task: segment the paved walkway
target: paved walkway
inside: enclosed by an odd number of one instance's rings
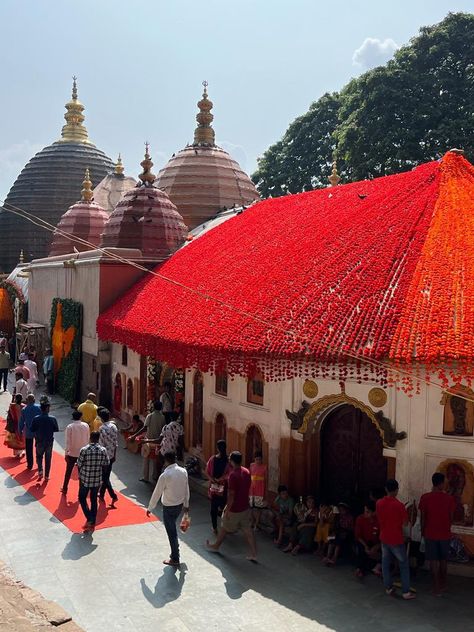
[[[279,552],[265,535],[258,538],[260,564],[256,566],[246,561],[242,536],[232,536],[224,543],[221,555],[205,551],[203,543],[210,535],[207,499],[194,495],[191,502],[192,526],[181,540],[183,566],[179,572],[161,564],[170,551],[162,523],[154,523],[107,529],[96,532],[92,538],[73,534],[53,517],[0,468],[0,559],[10,566],[17,578],[49,599],[57,601],[88,632],[147,632],[230,631],[266,628],[274,632],[311,630],[358,631],[371,629],[377,632],[401,630],[405,632],[465,631],[472,628],[472,594],[474,580],[452,577],[450,594],[438,599],[429,594],[429,577],[423,573],[417,583],[419,598],[412,603],[385,597],[379,580],[369,576],[362,585],[356,580],[350,567],[330,569],[321,566],[315,556],[305,555],[295,558]],[[123,493],[143,505],[147,504],[151,489],[137,480],[140,474],[140,458],[121,449],[115,466],[114,485]],[[71,414],[69,407],[59,400],[54,400],[53,412],[64,429]],[[0,415],[4,415],[10,399],[3,392],[0,396]],[[56,449],[61,450],[65,434],[60,432]]]

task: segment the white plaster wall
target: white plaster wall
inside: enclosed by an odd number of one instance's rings
[[[134,386],[134,402],[137,403],[139,399],[139,394],[135,390],[135,378],[140,380],[140,355],[129,348],[127,354],[127,365],[122,365],[122,345],[111,343],[111,350],[112,376],[112,393],[115,380],[116,373],[125,374],[125,383],[122,384],[122,411],[126,412],[131,416],[137,412],[136,405],[132,407],[127,406],[127,397],[126,388],[127,380],[131,379]]]
[[[94,356],[97,355],[98,348],[96,334],[96,321],[99,314],[99,265],[98,261],[84,262],[77,262],[74,267],[64,267],[63,261],[50,263],[32,264],[29,281],[29,322],[39,323],[49,327],[50,322],[52,301],[54,297],[70,298],[83,304],[83,327],[82,350]]]

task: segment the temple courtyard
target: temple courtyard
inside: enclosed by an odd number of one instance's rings
[[[169,552],[165,529],[160,521],[99,529],[91,537],[72,532],[7,472],[0,467],[0,558],[12,571],[17,579],[63,607],[86,632],[140,631],[182,631],[270,629],[274,631],[315,630],[354,631],[372,629],[378,632],[396,630],[424,632],[466,630],[472,628],[472,578],[450,577],[450,591],[442,598],[431,597],[429,575],[423,571],[415,582],[419,599],[409,603],[385,596],[380,580],[371,575],[362,582],[355,579],[352,566],[347,565],[328,570],[312,555],[289,556],[276,549],[268,535],[258,534],[259,565],[246,562],[242,536],[228,537],[219,555],[207,552],[203,543],[211,536],[207,498],[192,491],[191,505],[192,527],[181,539],[182,567],[176,571],[161,564]],[[146,506],[152,488],[140,482],[141,458],[120,448],[113,478],[116,489],[138,505]],[[54,397],[51,413],[57,417],[62,430],[70,420],[70,407],[60,399]],[[8,393],[0,393],[0,416],[5,417],[10,398]],[[55,449],[61,453],[65,433],[59,432]]]

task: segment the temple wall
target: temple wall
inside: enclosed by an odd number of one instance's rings
[[[122,346],[114,343],[111,346],[111,362],[112,372],[111,376],[113,389],[118,375],[120,376],[121,386],[120,412],[114,406],[114,411],[125,421],[129,421],[133,415],[140,412],[140,355],[127,347],[127,365],[122,364]],[[127,386],[130,380],[133,387],[133,397],[129,398],[130,392],[127,392]]]

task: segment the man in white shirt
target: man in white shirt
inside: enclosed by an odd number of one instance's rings
[[[28,390],[27,383],[23,377],[23,374],[20,372],[16,372],[15,375],[16,382],[15,383],[14,394],[16,395],[21,394],[24,402],[28,394]]]
[[[24,364],[29,370],[30,376],[27,382],[28,389],[29,393],[34,394],[36,386],[38,379],[38,374],[37,365],[34,359],[34,353],[29,353],[27,359],[25,359]]]
[[[89,444],[89,440],[90,432],[88,424],[81,421],[82,413],[75,410],[72,414],[73,422],[68,425],[65,430],[65,452],[66,468],[64,480],[61,490],[63,494],[67,493],[69,481],[75,464],[76,464],[81,448]]]
[[[180,563],[179,552],[179,546],[176,523],[184,507],[184,512],[188,512],[189,508],[189,500],[190,496],[187,471],[182,467],[178,466],[176,462],[176,454],[173,452],[166,452],[164,456],[165,469],[159,478],[149,503],[147,514],[148,517],[160,499],[163,505],[163,521],[168,537],[171,549],[170,559],[164,561],[163,564],[177,567]]]

